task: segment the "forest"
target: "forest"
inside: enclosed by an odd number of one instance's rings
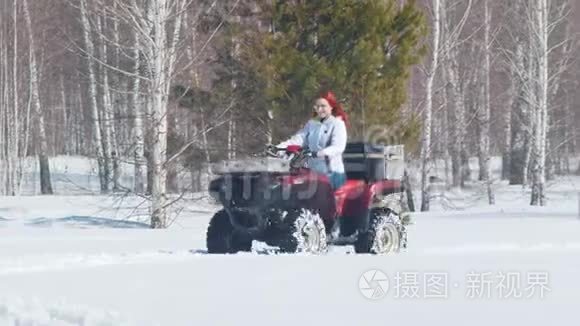
[[[150,200],[152,228],[167,227],[166,209],[180,194],[204,191],[215,162],[259,153],[266,145],[279,142],[301,127],[312,114],[312,101],[321,89],[333,89],[343,104],[351,122],[349,139],[405,145],[411,188],[420,190],[420,211],[429,211],[434,165],[444,164],[446,188],[461,188],[474,181],[486,194],[489,204],[494,204],[494,184],[505,182],[531,188],[530,205],[546,205],[546,182],[560,175],[580,173],[571,162],[578,156],[580,123],[579,62],[580,6],[576,0],[387,0],[367,1],[343,0],[291,1],[265,0],[0,0],[0,195],[20,196],[24,161],[30,157],[38,162],[39,188],[43,195],[59,194],[51,177],[51,160],[58,156],[80,156],[96,160],[101,194],[136,194]],[[501,158],[501,177],[496,178],[490,163],[494,157]],[[125,166],[130,166],[132,182],[122,182],[121,175]],[[471,172],[469,158],[476,158],[479,169]]]

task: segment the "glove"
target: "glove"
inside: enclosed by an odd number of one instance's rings
[[[275,156],[279,156],[280,153],[277,150],[276,146],[269,144],[271,145],[267,145],[265,150],[268,155]]]

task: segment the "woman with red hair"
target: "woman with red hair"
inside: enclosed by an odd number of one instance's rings
[[[340,104],[337,100],[335,94],[331,91],[325,91],[327,92],[322,92],[319,97],[318,100],[322,99],[326,100],[326,101],[332,109],[331,112],[334,117],[338,117],[344,121],[346,126],[348,127],[348,118],[345,112]],[[315,116],[316,116],[317,112],[314,112]]]
[[[308,163],[310,168],[321,173],[325,174],[329,177],[333,189],[337,189],[346,182],[346,176],[343,162],[342,155],[346,147],[347,139],[347,131],[348,119],[346,114],[338,102],[334,93],[329,91],[320,94],[315,101],[314,106],[314,117],[306,123],[306,125],[288,140],[278,145],[278,147],[285,147],[289,145],[299,145],[310,150],[313,154]]]

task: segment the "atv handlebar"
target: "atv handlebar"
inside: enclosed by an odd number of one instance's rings
[[[293,155],[300,156],[304,156],[309,157],[313,156],[314,153],[308,149],[303,148],[302,146],[296,145],[290,145],[284,148],[285,147],[278,147],[271,145],[272,146],[267,146],[266,151],[266,153],[270,155],[275,157],[279,157],[277,153],[283,152],[288,155],[295,154]]]
[[[271,145],[266,147],[266,153],[273,157],[280,157],[278,154],[282,152],[290,156],[290,164],[291,168],[298,169],[307,166],[307,158],[316,156],[316,154],[308,149],[303,148],[302,146],[296,145],[290,145],[284,148]]]

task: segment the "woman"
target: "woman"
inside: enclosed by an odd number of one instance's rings
[[[277,145],[283,148],[289,145],[299,145],[304,148],[308,148],[312,153],[312,157],[308,163],[310,168],[321,173],[326,174],[329,178],[333,189],[337,189],[347,181],[342,158],[342,154],[346,148],[347,138],[347,126],[348,122],[346,114],[336,99],[335,95],[330,91],[321,94],[315,101],[314,110],[314,118],[308,121],[304,127],[288,140]]]

